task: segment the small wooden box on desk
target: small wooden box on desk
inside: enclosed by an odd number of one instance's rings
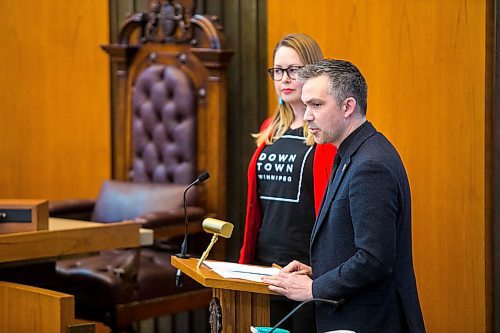
[[[48,201],[39,199],[0,199],[0,234],[23,232],[31,231],[44,230],[48,230]]]

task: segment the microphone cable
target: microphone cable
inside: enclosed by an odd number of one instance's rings
[[[304,305],[314,301],[322,302],[331,304],[337,306],[345,302],[344,298],[340,300],[339,301],[326,299],[318,298],[312,298],[312,299],[305,301],[302,302],[293,309],[284,317],[277,323],[276,323],[268,333],[271,333],[275,331],[282,324]]]

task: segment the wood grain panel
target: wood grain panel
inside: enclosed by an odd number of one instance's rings
[[[74,296],[39,288],[0,281],[0,303],[2,310],[0,313],[0,333],[16,332],[21,333],[37,332],[42,333],[63,333],[68,331],[68,326],[76,323],[74,316]]]
[[[222,309],[222,313],[223,331],[229,333],[234,333],[238,332],[233,325],[236,321],[236,292],[232,290],[214,289],[214,297],[219,298]]]
[[[101,183],[110,173],[109,78],[109,69],[107,57],[100,49],[99,45],[108,41],[108,2],[99,0],[83,1],[79,0],[34,2],[26,0],[14,1],[2,1],[0,7],[3,17],[0,23],[0,38],[2,42],[0,88],[0,114],[2,127],[0,136],[0,197],[37,198],[92,197],[96,195]]]
[[[83,254],[116,248],[135,247],[140,246],[139,228],[141,227],[135,222],[97,223],[51,218],[49,230],[33,232],[24,232],[0,235],[0,265],[18,261],[23,261],[39,259],[58,258],[65,256],[77,254]]]
[[[490,287],[487,281],[488,242],[487,177],[485,130],[488,110],[485,103],[486,53],[486,37],[487,1],[359,1],[317,0],[312,11],[308,2],[292,0],[287,2],[286,15],[279,1],[268,1],[268,58],[269,64],[274,44],[282,35],[292,32],[305,32],[317,39],[328,57],[347,59],[355,63],[365,75],[369,86],[368,117],[396,146],[405,163],[411,184],[413,201],[413,244],[416,273],[425,322],[429,332],[477,332],[492,331],[490,319],[491,309],[487,307]],[[269,87],[269,96],[274,96],[273,89]],[[275,108],[270,97],[269,109]]]
[[[247,167],[255,147],[255,142],[250,134],[258,131],[262,122],[267,117],[266,64],[266,50],[267,46],[266,37],[266,0],[224,0],[222,10],[210,12],[221,16],[225,29],[228,47],[235,51],[228,70],[228,127],[227,131],[228,139],[228,168],[227,197],[234,198],[227,207],[228,213],[228,220],[235,224],[235,229],[232,236],[228,241],[228,259],[234,261],[238,259],[243,237],[246,207],[247,175]],[[209,10],[215,10],[212,6],[212,1],[204,0],[210,3]]]
[[[255,325],[264,326],[269,326],[270,322],[270,304],[269,297],[265,296],[261,294],[253,293],[252,296],[252,319],[251,321],[255,327]]]
[[[248,331],[251,325],[253,324],[252,319],[252,293],[246,293],[240,292],[242,293],[236,293],[235,302],[235,311],[237,314],[236,323],[237,327],[236,328],[236,332],[243,332]]]

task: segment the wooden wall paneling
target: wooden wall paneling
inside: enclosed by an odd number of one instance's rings
[[[496,331],[497,324],[495,318],[495,309],[500,303],[496,303],[494,294],[495,282],[494,260],[496,257],[494,253],[495,240],[494,233],[494,218],[495,210],[494,187],[495,177],[494,150],[497,144],[494,138],[496,129],[495,124],[496,113],[495,106],[495,91],[496,81],[495,77],[496,65],[496,29],[495,25],[498,24],[498,17],[496,9],[496,1],[486,1],[485,30],[485,133],[484,137],[485,147],[485,215],[484,219],[485,223],[485,290],[486,288],[485,307],[486,311],[485,315],[486,329],[492,332]]]
[[[492,210],[493,256],[494,260],[492,263],[493,277],[492,275],[493,286],[494,330],[500,328],[500,232],[500,68],[499,64],[500,44],[497,37],[500,33],[500,13],[499,2],[495,0],[492,10],[495,19],[492,25],[492,65],[494,69],[493,76],[491,97],[492,109],[491,120],[492,118],[491,135],[492,143],[490,149],[492,170],[491,174],[492,196]]]
[[[44,289],[19,284],[0,281],[0,304],[2,304],[2,310],[0,313],[0,333],[21,332],[60,333],[68,332],[68,326],[75,324],[74,309],[74,296]]]
[[[228,67],[228,104],[227,121],[228,126],[227,131],[228,136],[227,149],[228,174],[227,191],[227,219],[235,225],[232,236],[226,243],[226,250],[227,258],[234,259],[235,254],[238,250],[238,242],[241,236],[241,211],[243,207],[241,195],[243,192],[243,179],[244,169],[242,159],[245,152],[242,145],[245,131],[245,118],[243,110],[244,107],[241,99],[242,79],[242,66],[241,30],[240,25],[242,20],[241,1],[237,0],[235,1],[225,1],[225,11],[226,15],[221,17],[225,29],[228,47],[232,49],[235,53]],[[216,13],[217,8],[206,8],[211,9]],[[218,14],[223,13],[221,8]]]
[[[109,2],[110,10],[110,41],[115,44],[118,40],[119,29],[122,23],[129,15],[136,12],[136,6],[134,0],[112,0]]]
[[[135,12],[145,12],[149,10],[149,3],[151,0],[150,1],[144,0],[134,0]]]
[[[492,1],[433,2],[413,0],[390,2],[333,1],[321,0],[315,2],[313,11],[304,1],[292,0],[287,3],[286,16],[279,2],[268,1],[268,58],[270,62],[273,44],[284,34],[298,31],[308,33],[319,41],[326,56],[351,60],[361,69],[368,81],[368,119],[394,143],[406,165],[412,189],[414,260],[424,318],[429,332],[477,332],[492,331],[491,320],[489,267],[490,253],[488,234],[490,222],[488,180],[491,172],[487,159],[487,130],[489,126],[486,79],[490,68],[486,68],[487,26]],[[269,100],[269,109],[275,106]]]
[[[267,60],[266,25],[266,1],[258,0],[240,0],[238,1],[225,1],[223,21],[227,38],[227,44],[235,53],[228,70],[228,186],[228,215],[228,220],[235,224],[235,229],[232,237],[228,242],[228,260],[237,260],[242,241],[246,208],[247,174],[247,167],[255,147],[254,139],[249,135],[258,131],[262,122],[267,115],[266,66]]]
[[[200,0],[202,1],[197,1],[196,5],[195,12],[200,13],[206,13],[216,15],[220,17],[223,20],[225,16],[224,15],[225,9],[224,11],[226,1],[224,0]]]
[[[22,0],[14,2],[1,2],[0,9],[5,16],[0,25],[0,35],[4,51],[0,55],[2,74],[0,78],[0,115],[3,125],[0,134],[0,197],[37,198],[93,197],[97,194],[101,181],[109,177],[109,118],[107,113],[109,100],[108,83],[108,68],[106,56],[99,48],[99,44],[108,41],[108,6],[106,2],[95,0],[85,2],[74,0],[59,2],[45,2],[35,4],[31,1]]]
[[[258,130],[267,113],[267,95],[265,70],[267,61],[266,42],[267,32],[266,28],[267,24],[266,14],[267,6],[266,1],[260,0],[203,0],[197,2],[196,12],[215,15],[219,17],[224,28],[228,48],[235,52],[227,72],[228,85],[227,154],[228,159],[227,174],[227,219],[235,224],[235,229],[231,238],[227,242],[228,247],[227,256],[229,260],[236,260],[239,256],[239,250],[241,246],[244,227],[244,220],[246,208],[246,172],[248,163],[255,147],[254,142],[250,135]]]
[[[110,33],[109,40],[113,43],[117,43],[119,35],[120,28],[124,20],[130,15],[136,12],[137,4],[135,3],[141,0],[111,0],[110,1],[110,20],[109,27]],[[110,62],[110,71],[109,75],[111,84],[110,85],[110,117],[112,121],[110,125],[111,137],[110,139],[112,143],[110,148],[113,150],[115,146],[114,142],[120,137],[120,133],[116,133],[116,128],[120,128],[120,124],[116,123],[113,123],[113,119],[117,119],[113,115],[116,113],[119,106],[117,101],[120,97],[118,88],[120,79],[118,76],[123,72],[119,71],[118,64]],[[111,174],[112,178],[121,179],[126,179],[124,176],[116,172],[117,166],[122,162],[116,160],[114,151],[111,155]],[[148,0],[142,0],[144,2]]]

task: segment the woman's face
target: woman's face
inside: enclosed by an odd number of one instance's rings
[[[291,78],[288,73],[284,70],[282,80],[274,81],[275,88],[277,95],[283,99],[283,101],[293,105],[294,104],[301,103],[301,95],[303,83]],[[294,67],[301,67],[304,65],[296,51],[288,46],[282,46],[277,49],[275,54],[273,67],[283,69],[283,70],[293,67],[289,72],[298,69]]]

